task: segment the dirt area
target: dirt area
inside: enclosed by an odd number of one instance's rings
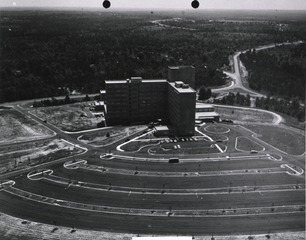
[[[75,229],[64,227],[45,224],[33,222],[21,219],[4,214],[0,214],[0,235],[2,240],[43,240],[41,239],[50,240],[56,240],[60,239],[67,240],[85,240],[83,239],[92,240],[130,240],[138,235],[134,234],[115,233],[100,231],[94,231]],[[288,232],[286,233],[275,233],[255,235],[251,235],[252,238],[249,238],[250,235],[223,236],[214,236],[214,240],[246,240],[250,239],[259,240],[264,240],[268,239],[273,240],[286,240],[290,239],[299,240],[305,240],[305,232]],[[197,240],[211,240],[213,236],[195,236],[194,239]],[[148,237],[153,235],[140,235],[140,237]],[[154,235],[155,237],[159,235]],[[267,237],[269,234],[269,238]]]
[[[236,122],[248,122],[271,123],[273,122],[274,117],[273,115],[266,112],[257,111],[254,109],[247,110],[241,109],[231,108],[227,108],[216,106],[215,107],[215,111],[220,114],[221,119],[230,119]]]
[[[97,128],[97,124],[102,121],[102,117],[96,117],[89,111],[90,107],[89,103],[86,102],[82,103],[78,103],[59,106],[45,107],[38,108],[30,112],[42,119],[47,121],[63,130],[68,131],[77,131],[86,130],[90,129]]]
[[[38,164],[55,160],[72,154],[81,153],[82,150],[78,148],[75,148],[71,145],[59,139],[55,139],[51,140],[45,140],[33,143],[22,143],[4,147],[0,147],[0,173],[22,169],[31,166]]]
[[[33,120],[28,118],[22,114],[15,110],[1,109],[0,110],[0,144],[5,144],[9,143],[26,141],[33,140],[41,139],[49,137],[53,135],[52,131],[46,128],[37,122]]]
[[[304,153],[305,151],[305,137],[304,135],[292,130],[282,126],[277,127],[277,126],[254,125],[248,125],[247,128],[256,133],[258,138],[285,152],[292,155],[300,155]]]
[[[236,147],[238,150],[247,151],[255,150],[256,151],[264,151],[265,149],[265,148],[257,143],[253,140],[246,137],[237,137],[236,140]]]
[[[111,144],[116,142],[124,138],[132,135],[138,132],[145,130],[148,127],[144,125],[137,125],[139,126],[119,127],[115,127],[103,129],[100,131],[94,132],[90,132],[86,133],[79,138],[78,140],[87,144],[91,144],[97,146],[103,146]]]

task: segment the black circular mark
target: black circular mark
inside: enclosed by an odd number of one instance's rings
[[[198,8],[200,4],[199,3],[197,0],[193,0],[195,1],[192,1],[191,6],[194,8]]]
[[[107,0],[104,0],[102,4],[105,9],[106,7],[106,9],[110,7],[111,6],[111,2]]]

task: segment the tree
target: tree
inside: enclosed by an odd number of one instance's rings
[[[71,101],[69,95],[66,95],[65,100],[64,99],[65,104],[69,104]]]
[[[201,86],[199,91],[199,95],[198,99],[201,100],[205,100],[209,98],[210,98],[212,93],[211,94],[211,89],[204,87],[206,86]]]
[[[88,95],[87,93],[83,100],[84,101],[90,101],[91,100],[89,96]]]

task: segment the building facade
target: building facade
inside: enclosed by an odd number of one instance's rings
[[[182,81],[169,82],[165,79],[155,80],[144,80],[140,77],[135,77],[125,80],[106,80],[106,121],[108,125],[125,125],[141,123],[147,123],[161,119],[170,123],[170,133],[177,136],[189,136],[194,135],[195,121],[195,112],[196,92],[187,84]],[[193,74],[189,72],[189,78],[193,78]],[[188,80],[188,74],[185,74],[184,79]]]
[[[161,118],[166,118],[167,111],[167,107],[165,104],[167,96],[167,80],[142,80],[142,78],[131,78],[131,79],[115,81],[106,81],[106,95],[107,115],[106,119],[108,124],[112,125],[121,124],[129,124],[145,122],[149,122]]]
[[[189,136],[194,135],[195,127],[195,112],[196,92],[186,84],[181,81],[177,81],[173,83],[171,82],[168,83],[168,118],[171,124],[172,130],[172,134],[179,136]]]

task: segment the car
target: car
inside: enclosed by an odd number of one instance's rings
[[[108,159],[113,158],[113,154],[111,153],[107,153],[105,154],[100,157]]]
[[[169,158],[168,164],[169,163],[179,163],[179,158]]]
[[[250,153],[255,154],[259,152],[255,150],[251,150]]]
[[[221,122],[226,123],[233,123],[233,121],[229,119],[222,119]]]

